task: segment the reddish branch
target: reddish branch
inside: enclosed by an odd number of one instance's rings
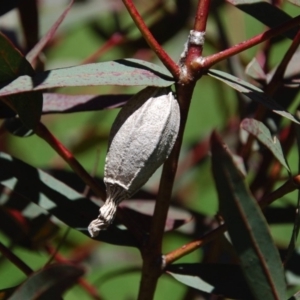
[[[230,48],[216,54],[206,57],[204,62],[201,64],[201,68],[208,69],[215,64],[221,61],[248,49],[265,41],[276,36],[280,35],[289,30],[300,24],[300,15],[291,20],[280,25],[254,37],[246,41],[240,43]]]
[[[133,3],[132,0],[122,0],[133,20],[143,36],[146,41],[150,47],[156,54],[161,61],[171,73],[174,77],[176,79],[180,78],[179,77],[179,69],[177,65],[163,49],[153,36]]]
[[[198,2],[198,5],[195,17],[194,25],[194,29],[195,31],[204,32],[206,31],[206,26],[208,17],[210,2],[210,0],[203,0]]]
[[[46,126],[41,123],[40,122],[35,131],[38,136],[46,141],[62,158],[66,161],[76,174],[80,176],[80,177],[87,185],[91,187],[91,188],[98,197],[105,200],[106,196],[105,192],[94,179],[82,166],[76,159],[70,151],[58,140],[51,133]]]
[[[106,41],[104,45],[103,45],[92,54],[81,62],[81,64],[87,64],[95,62],[98,58],[112,48],[123,43],[126,39],[122,34],[118,33],[114,33],[110,38],[108,41]]]

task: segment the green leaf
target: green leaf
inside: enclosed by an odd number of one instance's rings
[[[262,23],[271,28],[273,28],[279,25],[292,19],[293,18],[278,7],[266,1],[256,0],[228,0],[228,2],[250,15]],[[291,39],[295,37],[300,27],[296,27],[282,34],[283,35]]]
[[[83,269],[77,266],[69,264],[54,264],[46,267],[30,276],[16,291],[9,299],[12,300],[29,299],[34,300],[32,299],[47,300],[60,299],[60,296],[69,288],[77,282],[77,281],[84,273]]]
[[[220,210],[224,218],[233,245],[240,259],[241,265],[246,279],[255,299],[261,300],[286,299],[286,286],[282,264],[277,250],[271,238],[267,224],[261,210],[245,184],[242,176],[239,171],[235,166],[228,148],[221,141],[218,135],[214,133],[211,138],[212,148],[212,168],[219,199]]]
[[[277,138],[276,136],[272,136],[269,129],[261,122],[254,119],[245,118],[242,122],[241,121],[240,127],[257,138],[257,139],[269,149],[282,165],[287,169],[289,173],[291,172],[282,150],[280,142]]]
[[[252,300],[253,297],[248,287],[241,269],[238,265],[228,264],[201,264],[196,263],[192,264],[175,264],[167,267],[166,272],[172,276],[178,281],[186,285],[210,294],[221,295],[227,298],[248,300]]]
[[[30,76],[34,75],[34,71],[29,63],[23,56],[13,45],[4,34],[0,32],[0,43],[1,47],[0,60],[0,82],[7,81],[15,78],[22,75],[30,75]]]
[[[298,188],[298,194],[297,205],[295,211],[295,218],[294,223],[293,230],[289,244],[287,254],[285,260],[286,261],[288,261],[291,257],[295,249],[297,240],[298,238],[300,227],[300,191]],[[300,130],[299,126],[296,126],[295,130],[296,132],[296,136],[298,152],[298,175],[300,171]],[[300,296],[299,294],[299,298],[300,300]]]
[[[34,75],[34,71],[29,63],[22,55],[0,31],[0,82],[6,82],[14,79],[21,75],[26,76],[30,76]],[[15,95],[7,97],[1,97],[1,100],[18,114],[23,123],[30,129],[33,129],[39,121],[41,115],[43,99],[41,93],[35,93],[28,93],[20,95]]]
[[[240,92],[249,98],[258,102],[270,109],[275,113],[284,117],[300,125],[300,123],[293,115],[286,111],[271,98],[267,95],[260,89],[253,85],[236,77],[224,72],[217,70],[210,69],[206,74],[217,79],[223,82],[234,89]]]
[[[27,75],[21,76],[15,80],[4,86],[4,84],[0,90],[0,97],[26,92],[43,90],[48,89],[62,87],[88,86],[109,85],[134,86],[154,86],[163,87],[172,85],[174,81],[166,69],[145,61],[134,59],[122,59],[120,60],[90,64],[52,70],[38,73],[32,77]]]
[[[63,183],[57,180],[48,174],[25,163],[5,153],[0,152],[0,184],[8,188],[18,195],[27,203],[31,202],[35,203],[71,227],[90,237],[87,228],[88,224],[98,215],[99,207],[90,200]],[[137,242],[133,237],[128,230],[122,230],[113,224],[106,230],[100,232],[96,239],[100,241],[104,241],[108,243],[119,245],[123,245],[137,247]]]

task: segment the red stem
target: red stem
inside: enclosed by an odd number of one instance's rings
[[[206,57],[204,62],[202,62],[201,67],[205,69],[209,69],[213,65],[229,57],[237,54],[256,45],[265,41],[271,38],[279,35],[300,24],[300,15],[291,20],[280,25],[272,29],[268,30],[263,33],[256,36],[244,42],[238,44],[234,46],[219,53]]]
[[[122,34],[118,33],[114,33],[107,42],[106,42],[93,53],[88,57],[81,62],[81,64],[87,64],[95,62],[98,58],[112,48],[123,43],[126,39]]]
[[[195,31],[204,32],[206,31],[206,27],[208,16],[210,4],[210,0],[199,0],[197,9],[195,17],[194,25],[194,29]]]
[[[106,193],[99,185],[82,166],[76,159],[70,151],[58,140],[51,133],[43,123],[39,123],[36,129],[35,133],[40,137],[46,141],[60,156],[66,161],[73,170],[87,185],[91,187],[91,188],[97,196],[103,200],[107,199],[106,198]]]
[[[202,56],[203,46],[204,45],[197,45],[190,43],[188,45],[188,51],[187,56],[185,62],[185,66],[187,67],[188,71],[187,77],[185,79],[182,75],[181,80],[183,82],[191,76],[191,74],[193,78],[194,76],[195,71],[198,72],[198,68],[193,66],[193,62],[195,61]],[[210,0],[199,0],[196,14],[194,24],[194,31],[198,32],[202,32],[205,33],[209,10],[210,2]]]
[[[139,29],[144,38],[150,47],[156,54],[161,61],[171,73],[175,79],[179,79],[179,69],[177,65],[163,49],[159,43],[155,39],[140,15],[132,1],[133,0],[122,0],[132,18],[136,25]]]

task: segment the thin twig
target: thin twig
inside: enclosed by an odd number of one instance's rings
[[[187,70],[186,74],[182,72],[180,80],[183,82],[187,79],[189,82],[190,78],[195,81],[199,77],[198,73],[202,70],[201,66],[199,71],[198,61],[202,56],[206,26],[209,12],[210,0],[199,0],[195,18],[193,31],[191,31],[188,41],[187,49],[187,53],[186,57],[182,56],[181,62],[184,61],[184,64]],[[191,42],[191,35],[195,35],[194,34],[202,36],[202,42],[200,38],[200,40],[196,42],[195,41]]]
[[[107,41],[93,53],[88,57],[81,62],[80,64],[86,64],[93,63],[102,55],[112,48],[121,44],[125,42],[126,40],[126,38],[120,33],[115,33],[110,37],[111,38]]]
[[[280,35],[296,26],[300,24],[300,15],[291,20],[280,25],[272,29],[268,30],[263,33],[256,36],[246,41],[240,43],[230,48],[216,54],[211,55],[205,58],[205,60],[200,64],[202,68],[207,69],[211,68],[215,64],[229,57],[237,54],[252,47],[265,41],[273,37]]]
[[[172,263],[190,253],[194,251],[211,241],[217,238],[227,230],[226,224],[223,224],[206,234],[200,239],[191,242],[179,248],[172,251],[164,256],[166,266]],[[288,193],[292,192],[300,187],[300,175],[296,175],[276,190],[267,196],[258,201],[258,203],[262,209],[266,207],[270,204],[276,200],[281,198]]]
[[[156,54],[161,61],[171,73],[175,79],[179,79],[179,69],[177,65],[163,49],[153,36],[133,3],[132,0],[122,0],[132,18],[136,25],[139,29],[144,38],[150,47]]]
[[[69,165],[73,170],[86,184],[90,186],[93,191],[97,196],[103,200],[107,197],[105,192],[94,179],[82,166],[76,159],[70,151],[58,140],[51,133],[43,123],[39,123],[35,131],[38,136],[43,139],[62,157]]]
[[[208,16],[210,4],[210,0],[199,0],[197,9],[195,17],[194,25],[194,29],[195,31],[204,32],[206,31],[206,27]]]
[[[34,271],[23,261],[17,256],[9,249],[4,245],[0,242],[0,251],[4,257],[5,257],[10,261],[27,276],[31,275]]]
[[[165,255],[165,262],[166,266],[169,265],[174,262],[199,248],[215,239],[225,232],[227,228],[225,224],[224,224],[206,234],[200,239],[191,242],[177,249],[172,251],[169,253]]]
[[[52,262],[55,258],[56,254],[58,254],[60,249],[66,240],[67,237],[70,232],[71,227],[67,227],[66,231],[65,232],[60,240],[58,244],[55,248],[51,255],[51,256],[47,262],[44,266],[46,266],[52,263]]]

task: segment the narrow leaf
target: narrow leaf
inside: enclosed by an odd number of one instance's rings
[[[0,97],[32,91],[37,91],[54,88],[63,87],[88,86],[109,85],[134,86],[156,86],[163,87],[172,85],[174,81],[168,72],[161,67],[145,61],[134,59],[122,59],[120,60],[97,63],[58,69],[38,73],[32,77],[27,75],[21,76],[6,85],[2,85],[0,92]]]
[[[286,256],[285,261],[288,261],[292,255],[294,250],[295,250],[297,239],[299,234],[300,226],[300,190],[298,190],[298,194],[297,205],[295,211],[295,218],[294,223],[293,230],[289,244],[288,249],[288,251]],[[298,152],[298,160],[299,158],[298,165],[298,175],[300,171],[300,130],[299,126],[296,126],[296,136]]]
[[[29,63],[22,55],[0,31],[0,82],[6,82],[10,80],[13,80],[17,77],[22,75],[25,76],[30,76],[34,75],[34,71]],[[23,123],[30,129],[35,128],[36,124],[39,122],[42,109],[42,93],[27,93],[22,95],[15,95],[8,97],[2,97],[1,100],[18,114]]]
[[[222,296],[226,298],[252,300],[253,297],[248,287],[241,269],[238,265],[226,264],[175,264],[167,267],[166,272],[171,275],[180,282],[186,285],[202,291],[208,293]]]
[[[256,80],[265,81],[266,79],[266,75],[262,68],[255,57],[254,57],[247,66],[245,71],[247,75],[252,77],[252,78]]]
[[[286,299],[286,285],[281,261],[277,250],[273,242],[269,232],[268,226],[260,209],[247,188],[239,171],[235,166],[228,148],[223,144],[215,132],[211,137],[212,149],[212,167],[218,194],[220,209],[225,221],[233,245],[240,259],[242,268],[246,279],[255,299],[262,299],[266,300],[270,299]]]
[[[78,112],[93,111],[108,109],[118,108],[123,106],[133,95],[131,94],[102,95],[97,96],[95,95],[73,95],[53,93],[43,93],[43,103],[42,114],[72,113]],[[27,127],[24,127],[25,131],[23,130],[18,118],[13,118],[11,111],[7,109],[0,107],[1,115],[0,113],[0,118],[5,118],[8,124],[6,128],[12,133],[18,135],[13,131],[20,131],[22,136],[29,131]]]
[[[275,113],[284,117],[300,125],[300,122],[294,116],[286,111],[271,98],[265,94],[262,90],[251,84],[227,73],[217,70],[210,69],[207,73],[210,76],[222,81],[229,86],[236,90],[240,92],[251,99],[256,101],[260,103],[270,109]]]
[[[65,9],[61,15],[53,25],[46,35],[36,44],[26,56],[26,59],[32,64],[47,44],[53,37],[56,32],[57,29],[64,19],[68,13],[72,6],[74,2],[74,0],[71,0],[69,4],[66,9]]]
[[[44,93],[43,95],[44,99],[43,104],[43,114],[58,113],[85,112],[83,111],[95,111],[99,110],[117,108],[122,106],[134,95],[130,94],[106,95],[94,96],[96,95],[73,95],[50,93]]]
[[[77,266],[69,264],[54,264],[46,267],[40,271],[36,272],[25,281],[8,300],[32,299],[31,300],[37,299],[41,300],[60,299],[60,296],[69,288],[77,282],[77,281],[84,273],[83,269]]]
[[[289,173],[291,172],[282,150],[280,142],[277,138],[276,136],[272,136],[269,129],[261,122],[254,119],[245,118],[242,122],[241,121],[240,127],[244,130],[256,137],[257,139],[269,149],[282,165],[287,169]]]
[[[256,0],[228,0],[228,2],[250,15],[262,23],[271,28],[273,28],[279,25],[292,19],[288,14],[278,7],[266,1]],[[296,27],[282,34],[284,36],[293,39],[297,33],[300,27]]]
[[[14,46],[10,41],[4,34],[0,32],[0,43],[1,47],[0,58],[0,82],[11,80],[19,76],[24,75],[30,75],[30,76],[34,75],[34,71],[29,63],[23,56],[18,49],[14,47]]]
[[[48,174],[6,154],[0,151],[0,183],[4,186],[12,190],[21,197],[26,204],[30,202],[35,203],[71,227],[90,237],[87,228],[88,224],[98,215],[99,207],[79,193],[54,178]],[[105,231],[101,231],[99,235],[96,239],[105,242],[118,245],[137,246],[137,243],[128,230],[122,230],[113,224]]]

